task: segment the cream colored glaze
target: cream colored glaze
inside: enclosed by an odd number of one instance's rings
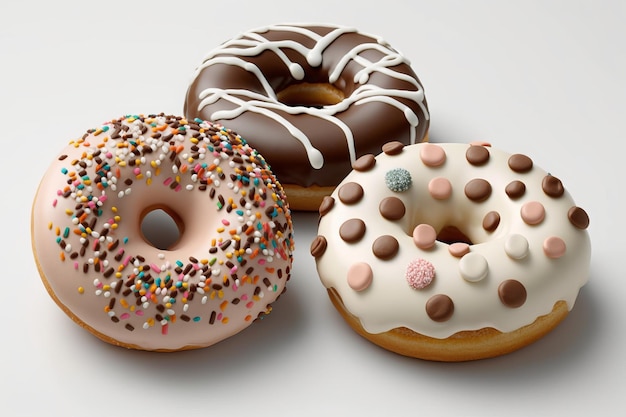
[[[102,128],[70,143],[61,153],[69,156],[63,160],[55,159],[43,177],[33,204],[32,217],[33,248],[42,276],[59,303],[81,322],[117,344],[149,350],[172,350],[208,346],[239,332],[261,315],[270,312],[272,303],[283,291],[290,274],[293,246],[290,211],[281,187],[269,170],[263,158],[231,132],[216,124],[218,138],[212,142],[206,135],[212,125],[202,121],[198,141],[190,138],[195,127],[186,124],[184,133],[172,126],[173,117],[145,117],[145,122],[132,116],[118,119],[132,131],[132,139],[112,139],[113,123],[105,123]],[[154,208],[165,208],[179,217],[184,227],[178,242],[166,250],[156,248],[143,239],[140,229],[142,215]],[[88,197],[95,203],[86,220],[98,219],[93,231],[81,227],[76,220],[78,202]],[[96,162],[92,155],[97,149],[110,168],[106,187],[98,187],[95,180]],[[75,160],[84,162],[84,179],[76,179],[69,187],[66,182],[70,176],[62,170],[77,171]],[[240,165],[246,168],[251,182],[257,177],[259,184],[254,186],[230,177]],[[227,142],[243,160],[235,162],[224,152],[215,152],[216,146],[223,150]],[[176,147],[179,166],[171,161],[172,147]],[[155,280],[154,284],[143,288],[148,272]],[[176,272],[177,262],[184,268],[191,264],[190,271]],[[270,219],[265,210],[274,206],[276,216]],[[167,280],[174,280],[180,287],[165,288]],[[137,305],[135,292],[147,291]],[[202,179],[209,181],[205,192],[200,190]],[[66,186],[71,194],[67,199],[60,195]],[[243,243],[253,236],[251,246],[245,251]],[[218,202],[219,195],[223,195],[226,205],[220,208]],[[140,155],[140,147],[151,148],[152,152]],[[234,251],[236,238],[241,240],[240,251]],[[220,244],[231,239],[229,248],[220,249]],[[86,240],[86,251],[81,257],[79,250]],[[161,138],[152,138],[154,125]],[[233,209],[227,212],[229,198],[234,202]],[[209,323],[212,311],[216,313],[214,324]],[[251,188],[255,188],[256,200],[250,197]],[[162,140],[169,132],[174,134],[170,140]],[[119,243],[115,249],[107,249],[118,239]],[[208,270],[207,276],[201,275],[202,267]],[[115,259],[122,249],[124,253],[120,260]],[[85,264],[89,265],[87,274],[82,270]],[[212,199],[209,192],[213,188],[216,192]],[[139,161],[139,166],[130,166],[133,161]],[[93,214],[98,209],[103,213],[98,216]],[[137,145],[132,153],[131,141]],[[102,266],[97,273],[95,263]],[[219,178],[220,169],[226,176]],[[112,298],[116,302],[109,308]]]
[[[401,327],[435,338],[445,338],[461,331],[492,327],[503,332],[509,332],[531,323],[538,317],[550,313],[556,301],[563,300],[572,308],[580,288],[587,282],[591,252],[588,232],[573,225],[568,218],[568,210],[575,205],[567,191],[560,197],[549,197],[542,189],[542,181],[548,173],[536,166],[526,173],[513,172],[507,164],[509,153],[489,147],[490,159],[484,166],[472,166],[465,157],[469,144],[445,144],[418,144],[405,147],[399,155],[392,156],[383,153],[377,156],[375,167],[365,172],[352,171],[331,195],[336,200],[331,210],[320,218],[318,234],[326,239],[328,245],[322,255],[317,254],[316,263],[323,286],[336,290],[348,310],[358,318],[366,331],[375,334]],[[463,244],[448,245],[437,240],[431,248],[420,249],[414,241],[413,230],[420,224],[428,224],[438,232],[446,226],[455,226],[473,242],[467,254],[458,250]],[[405,278],[406,267],[422,258],[434,266],[435,276],[431,284],[420,290],[412,289]],[[445,294],[453,300],[455,310],[449,320],[438,323],[427,316],[425,304],[435,294]],[[527,293],[526,301],[519,307],[506,306],[499,298],[498,286],[511,278],[523,284]],[[372,254],[372,243],[381,235],[395,235],[401,249],[389,260],[379,259]],[[404,202],[407,214],[395,221],[383,219],[379,211],[379,202],[387,196],[395,196]],[[400,167],[410,171],[412,186],[405,192],[392,192],[385,183],[385,173]],[[464,193],[465,184],[476,177],[488,180],[492,187],[491,195],[483,202],[472,202]],[[346,243],[337,232],[345,221],[360,217],[366,224],[365,235],[356,243]],[[343,204],[337,196],[342,184],[357,182],[364,187],[364,197],[355,204]],[[363,262],[371,267],[371,283],[358,291],[352,289],[349,282],[358,278],[348,273],[355,263],[363,269]],[[447,178],[453,187],[449,198],[432,197],[429,185],[435,178]],[[520,213],[529,204],[536,209],[538,201],[545,209],[545,218],[536,225],[527,224]],[[524,195],[516,199],[508,198],[504,188],[513,180],[523,181],[527,187]],[[483,229],[482,222],[485,215],[494,210],[500,214],[500,224],[492,233]],[[560,239],[566,245],[565,253],[561,253]],[[443,164],[438,158],[445,152]]]

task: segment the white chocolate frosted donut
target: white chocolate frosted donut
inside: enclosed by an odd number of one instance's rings
[[[572,308],[580,288],[587,282],[590,259],[590,239],[586,230],[589,220],[585,211],[577,207],[560,180],[539,168],[526,155],[512,155],[483,144],[419,144],[408,146],[394,142],[384,145],[381,155],[363,157],[354,164],[354,170],[321,205],[318,235],[311,246],[321,280],[343,317],[364,337],[392,351],[420,358],[447,361],[478,359],[507,353],[532,342],[553,328]]]
[[[328,195],[350,170],[350,165],[359,157],[379,150],[381,145],[391,137],[406,144],[421,142],[426,139],[429,125],[429,114],[423,88],[407,58],[379,37],[359,32],[355,28],[323,24],[277,24],[244,32],[210,51],[195,71],[185,99],[185,113],[187,117],[219,121],[237,131],[265,156],[287,190],[292,208],[300,210],[316,210],[323,196]],[[383,123],[370,123],[374,118],[387,121]]]
[[[291,215],[284,192],[261,155],[235,133],[217,124],[160,114],[148,116],[128,116],[107,122],[70,142],[46,172],[39,186],[32,208],[32,245],[42,279],[50,295],[72,319],[103,340],[116,345],[143,350],[172,351],[209,346],[241,331],[259,317],[271,311],[271,305],[284,290],[291,271],[293,244]],[[143,216],[155,209],[162,209],[176,219],[181,233],[177,241],[165,249],[156,247],[140,232]]]

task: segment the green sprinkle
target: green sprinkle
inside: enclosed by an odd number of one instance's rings
[[[389,171],[385,174],[385,181],[387,186],[391,191],[398,192],[403,192],[407,190],[411,187],[412,181],[411,174],[405,169],[401,168],[397,168]]]

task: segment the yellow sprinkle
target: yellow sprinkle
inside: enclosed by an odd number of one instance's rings
[[[116,206],[114,206],[110,209],[115,213],[117,213],[118,210]],[[117,218],[116,221],[118,221]]]
[[[73,211],[69,209],[66,209],[65,211],[67,215],[73,215]]]
[[[79,294],[83,294],[85,291],[83,287],[81,286],[79,287],[78,288],[78,292]]]
[[[51,230],[52,230],[53,224],[54,223],[50,222],[48,224],[48,229]]]
[[[120,303],[124,308],[128,308],[129,304],[128,303],[125,299],[122,298],[120,301]]]

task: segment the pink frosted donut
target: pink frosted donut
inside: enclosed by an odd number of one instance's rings
[[[310,246],[321,280],[335,306],[350,325],[365,338],[389,350],[412,357],[444,361],[472,360],[496,356],[516,350],[543,336],[558,324],[572,308],[580,288],[587,282],[590,259],[589,220],[584,210],[577,207],[559,179],[534,165],[532,159],[520,154],[512,155],[483,144],[419,144],[407,146],[395,143],[385,146],[378,157],[366,156],[367,164],[358,162],[362,169],[351,172],[321,206],[318,235]]]
[[[271,311],[271,305],[284,290],[291,271],[293,246],[291,214],[283,190],[263,158],[238,135],[220,125],[161,114],[148,116],[128,116],[107,122],[70,142],[48,169],[39,186],[32,208],[32,245],[41,277],[51,297],[77,323],[106,342],[129,348],[159,351],[173,351],[209,346],[241,331],[259,317]],[[141,232],[143,218],[156,209],[166,211],[176,223],[180,233],[177,240],[166,247],[158,247]]]

